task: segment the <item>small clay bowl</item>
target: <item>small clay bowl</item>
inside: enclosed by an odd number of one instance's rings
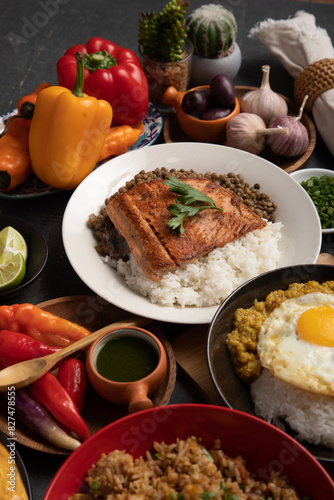
[[[180,92],[174,87],[170,86],[166,90],[163,96],[163,104],[174,107],[179,125],[185,134],[194,140],[199,142],[220,143],[220,144],[224,142],[226,125],[229,119],[240,113],[240,107],[239,100],[235,98],[235,105],[233,111],[228,115],[226,117],[214,120],[203,120],[187,114],[183,111],[181,106],[182,100],[186,92]],[[187,92],[201,90],[205,90],[209,91],[210,87],[209,85],[195,87],[187,91]]]
[[[93,387],[99,395],[108,401],[122,405],[128,405],[128,412],[132,413],[153,407],[153,403],[149,397],[157,391],[166,376],[167,368],[167,358],[165,350],[159,339],[149,331],[136,327],[128,327],[112,330],[102,335],[90,346],[86,360],[87,371],[89,379]],[[146,361],[141,361],[139,350],[146,356]],[[131,357],[130,348],[132,353],[136,350],[135,359]],[[137,373],[132,373],[135,363],[137,367]],[[151,364],[151,368],[147,369],[147,363]],[[118,341],[118,345],[112,344],[114,341]],[[144,376],[137,378],[139,373]]]

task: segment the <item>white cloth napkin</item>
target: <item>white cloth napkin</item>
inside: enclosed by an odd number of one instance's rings
[[[334,48],[326,30],[316,26],[316,21],[314,16],[304,11],[298,11],[293,18],[285,20],[278,20],[268,19],[257,24],[249,33],[249,37],[253,38],[257,37],[282,64],[293,78],[297,78],[300,72],[308,65],[325,58],[334,58]],[[334,88],[324,92],[315,100],[312,111],[315,123],[319,132],[331,153],[334,157]]]

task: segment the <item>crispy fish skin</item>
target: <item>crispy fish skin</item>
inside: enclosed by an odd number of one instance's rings
[[[220,247],[249,232],[266,226],[266,222],[245,206],[235,194],[220,186],[215,182],[205,178],[184,178],[183,181],[212,198],[216,206],[223,209],[223,213],[213,209],[205,210],[184,221],[185,234],[181,235],[178,230],[173,230],[166,225],[172,216],[166,207],[175,203],[177,196],[160,180],[140,184],[126,192],[113,198],[106,208],[108,215],[118,231],[127,241],[130,249],[139,265],[148,277],[154,281],[159,281],[165,273],[172,271],[191,262],[215,248]]]
[[[159,281],[163,273],[175,270],[175,264],[165,249],[161,244],[157,236],[138,208],[133,202],[128,192],[114,198],[106,207],[107,212],[120,234],[125,238],[134,257],[146,275],[154,281]]]

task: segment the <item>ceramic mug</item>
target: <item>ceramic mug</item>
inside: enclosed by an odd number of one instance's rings
[[[92,386],[101,397],[113,403],[124,405],[128,405],[129,412],[132,413],[153,407],[153,403],[149,397],[157,391],[165,378],[167,370],[167,357],[164,347],[158,338],[149,331],[136,327],[126,327],[112,330],[100,336],[90,347],[87,354],[86,363],[88,376]],[[113,380],[106,378],[106,373],[114,361],[108,362],[108,354],[106,350],[112,346],[111,342],[118,339],[123,339],[123,345],[124,351],[118,354],[118,360],[122,365],[122,371],[127,370],[126,365],[129,361],[129,353],[128,348],[131,342],[140,342],[141,346],[148,355],[148,352],[155,353],[156,359],[156,364],[152,371],[140,379],[128,381],[120,381],[116,373]],[[137,359],[128,366],[130,371],[134,364],[140,365],[140,360]],[[101,352],[104,347],[103,361]],[[131,346],[132,351],[135,346]],[[126,349],[125,342],[128,346]],[[117,373],[117,365],[115,369]]]

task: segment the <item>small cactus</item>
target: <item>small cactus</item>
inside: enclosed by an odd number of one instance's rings
[[[189,29],[186,25],[185,20],[186,7],[189,5],[189,1],[179,0],[170,0],[157,16],[154,12],[142,13],[139,22],[139,35],[138,40],[142,47],[143,54],[148,57],[157,61],[170,62],[176,61],[182,59],[182,46],[187,37],[187,33]]]
[[[222,6],[217,4],[208,4],[200,7],[192,12],[186,20],[186,23],[189,28],[188,37],[192,42],[194,46],[194,53],[200,57],[211,58],[220,58],[229,54],[233,51],[237,28],[235,17],[231,12]]]

